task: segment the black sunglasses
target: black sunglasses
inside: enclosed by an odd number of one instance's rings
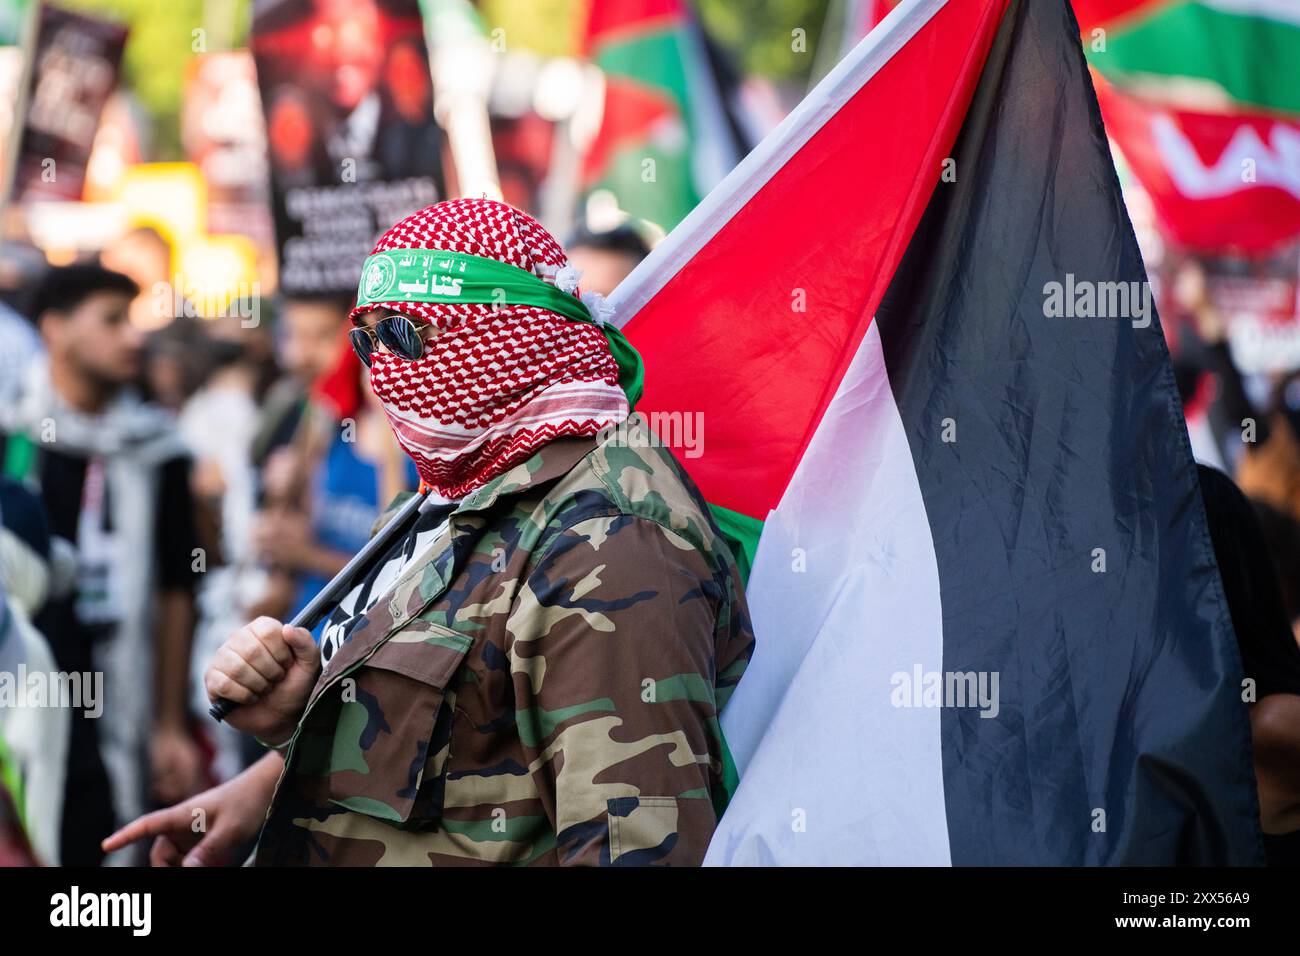
[[[350,331],[349,338],[355,352],[367,368],[371,367],[373,351],[380,343],[396,356],[413,361],[420,358],[424,351],[424,336],[434,327],[430,324],[418,324],[408,316],[401,314],[394,314],[385,317],[370,327],[356,327]]]

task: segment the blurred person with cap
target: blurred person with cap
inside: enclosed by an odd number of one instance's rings
[[[227,719],[273,748],[261,761],[227,784],[130,824],[105,843],[111,849],[151,835],[156,865],[217,865],[260,830],[258,865],[699,865],[735,777],[717,719],[747,664],[754,642],[738,568],[696,487],[634,409],[643,381],[641,359],[607,318],[600,296],[579,295],[577,271],[541,224],[505,204],[489,200],[457,200],[434,205],[398,223],[380,239],[363,270],[352,335],[376,396],[428,492],[408,529],[335,607],[317,648],[306,631],[269,619],[257,619],[230,637],[207,671],[208,695],[240,704]],[[201,808],[208,831],[194,834],[189,821]]]
[[[51,269],[35,291],[31,311],[47,352],[32,358],[16,400],[0,407],[0,457],[4,474],[39,490],[54,534],[76,545],[76,585],[64,599],[49,601],[35,622],[50,641],[60,672],[102,672],[107,703],[99,720],[73,712],[60,852],[65,863],[91,866],[102,861],[101,839],[119,821],[142,811],[150,788],[160,799],[175,800],[202,784],[201,755],[189,731],[185,689],[192,627],[196,540],[187,455],[168,414],[142,401],[131,387],[141,368],[142,335],[126,318],[138,288],[129,278],[91,263]]]
[[[47,866],[60,863],[59,845],[71,711],[68,703],[55,698],[57,667],[51,647],[31,622],[51,594],[60,595],[71,583],[74,559],[65,542],[52,540],[43,506],[38,498],[13,479],[0,477],[0,682],[9,681],[12,699],[0,688],[0,740],[7,752],[11,777],[9,789],[20,794],[16,804],[36,858]],[[47,690],[42,697],[30,698],[25,688],[34,680]],[[85,707],[92,709],[98,702],[83,700]]]
[[[277,356],[283,372],[267,389],[262,406],[262,411],[252,443],[253,464],[260,469],[267,466],[275,453],[292,444],[305,425],[304,416],[309,410],[310,392],[315,383],[328,372],[337,358],[339,343],[346,330],[346,316],[351,302],[332,296],[294,296],[285,298],[280,302],[275,322]],[[265,491],[273,497],[288,491],[273,482]]]
[[[255,556],[266,563],[265,579],[253,587],[250,616],[285,616],[304,604],[303,589],[321,586],[342,567],[358,544],[352,496],[353,483],[339,479],[330,466],[348,460],[348,447],[330,455],[345,435],[335,409],[320,400],[319,385],[336,374],[345,340],[350,302],[336,296],[286,297],[279,317],[281,353],[286,375],[270,389],[252,444],[252,462],[259,472],[257,508],[252,520],[249,541]],[[380,509],[372,481],[362,538]],[[336,492],[338,509],[330,509]]]

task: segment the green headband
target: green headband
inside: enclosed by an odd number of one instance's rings
[[[630,408],[634,408],[643,391],[644,367],[640,357],[618,328],[608,323],[596,323],[585,303],[524,269],[481,256],[444,250],[403,248],[371,254],[364,263],[358,291],[357,306],[414,302],[449,304],[470,303],[492,304],[498,307],[521,305],[543,308],[571,320],[600,324],[619,369],[619,384],[627,396]]]

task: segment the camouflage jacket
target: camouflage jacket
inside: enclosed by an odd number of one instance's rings
[[[453,864],[578,865],[699,864],[715,827],[725,762],[718,716],[748,662],[754,642],[738,570],[698,491],[666,448],[653,447],[643,419],[635,415],[611,439],[557,439],[524,463],[474,492],[456,508],[443,535],[372,606],[323,670],[292,740],[257,851],[258,865],[440,865]]]

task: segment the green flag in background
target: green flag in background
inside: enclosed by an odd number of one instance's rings
[[[599,130],[583,159],[583,184],[585,191],[609,190],[626,213],[671,230],[738,161],[744,151],[727,116],[727,106],[714,75],[700,30],[682,0],[592,0],[586,30],[586,54],[605,74],[604,108]]]
[[[22,39],[28,11],[32,7],[33,0],[0,0],[0,46],[18,46]]]
[[[1300,115],[1300,3],[1295,0],[1147,0],[1073,0],[1084,34],[1084,47],[1090,64],[1115,86],[1183,100],[1193,96],[1221,109],[1233,103],[1246,110]],[[1090,30],[1105,29],[1104,45],[1094,42]]]

